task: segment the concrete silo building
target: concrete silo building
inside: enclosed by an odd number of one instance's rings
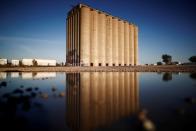
[[[67,41],[66,59],[67,63],[76,66],[82,65],[87,66],[121,66],[138,65],[138,28],[137,26],[126,21],[99,10],[95,9],[83,4],[79,4],[69,11],[67,16],[66,23],[66,32],[67,36],[66,37]]]

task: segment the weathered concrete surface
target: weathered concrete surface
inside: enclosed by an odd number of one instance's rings
[[[81,60],[83,64],[87,66],[90,66],[90,8],[84,7],[82,8],[81,9],[81,25],[80,30],[81,28],[80,33],[81,31],[80,36],[80,62]]]
[[[113,64],[115,64],[115,66],[118,66],[119,61],[118,58],[118,19],[114,18],[112,21],[113,30],[112,35],[113,39],[112,37],[112,44],[113,42],[112,48],[113,56],[112,60],[113,58]]]
[[[98,66],[98,12],[96,11],[92,11],[91,16],[91,33],[90,42],[91,40],[90,45],[91,43],[90,48],[90,55],[91,53],[90,58],[90,63],[93,63],[93,66]]]
[[[138,65],[138,27],[135,26],[134,29],[134,65]]]
[[[138,27],[126,21],[119,18],[113,16],[102,11],[97,10],[85,5],[75,6],[68,14],[67,21],[67,63],[71,64],[76,67],[79,63],[86,66],[111,66],[115,63],[115,66],[126,66],[130,64],[133,65],[138,65]],[[77,51],[77,54],[74,52]]]
[[[130,44],[129,39],[129,35],[130,37],[129,32],[129,26],[128,22],[125,22],[124,27],[124,32],[125,36],[124,39],[125,37],[124,44],[124,62],[126,63],[123,63],[127,65],[126,66],[130,64],[129,59],[129,53],[130,49],[129,42]]]
[[[106,21],[106,17],[105,14],[101,13],[99,15],[99,21],[98,26],[99,24],[98,31],[98,62],[101,63],[101,66],[105,66],[105,58],[106,50],[105,52],[106,46],[106,23],[105,25]]]
[[[33,72],[134,72],[132,71],[139,72],[196,72],[196,67],[195,65],[189,66],[181,65],[183,66],[174,66],[170,65],[172,66],[139,66],[121,67],[114,67],[110,66],[106,67],[107,66],[103,67],[67,67],[0,67],[0,72],[8,71],[12,72],[10,71]]]
[[[106,54],[106,63],[110,66],[112,66],[112,17],[111,16],[107,16],[106,19],[106,37],[107,35],[106,40],[106,50],[105,48]]]
[[[133,65],[134,65],[134,27],[131,23],[129,26],[129,34],[130,38],[129,36],[130,47],[128,48],[130,48],[129,55],[130,64]]]

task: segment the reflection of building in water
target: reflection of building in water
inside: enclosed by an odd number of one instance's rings
[[[22,79],[33,79],[48,78],[52,78],[56,77],[56,72],[22,72]]]
[[[40,72],[36,73],[37,74],[33,77],[36,79],[43,78],[51,78],[56,77],[56,72]]]
[[[11,72],[11,78],[18,78],[19,76],[19,72]]]
[[[67,74],[67,115],[67,119],[68,125],[71,129],[76,130],[91,130],[96,128],[110,125],[116,121],[120,119],[130,115],[136,112],[139,108],[139,98],[138,81],[137,74],[133,72],[94,72],[90,73],[83,73]]]
[[[168,81],[172,80],[172,73],[170,72],[165,72],[163,75],[162,80],[164,81]]]
[[[23,79],[33,79],[48,78],[55,78],[56,76],[56,72],[9,72],[11,73],[4,72],[0,72],[0,79],[6,79],[7,77],[10,78],[10,77],[13,78],[17,78],[21,77]]]
[[[0,72],[0,79],[6,79],[7,75],[7,73],[5,72]]]
[[[22,79],[32,79],[33,77],[33,76],[32,72],[22,72]]]

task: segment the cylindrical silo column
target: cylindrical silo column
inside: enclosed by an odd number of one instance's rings
[[[133,65],[134,65],[134,27],[131,23],[129,26],[129,37],[130,35],[129,40],[129,44],[130,42],[129,47],[130,45],[129,56],[130,64]]]
[[[69,33],[68,27],[69,23],[69,19],[67,17],[66,22],[66,64],[68,61],[68,50],[69,48],[68,43],[68,38],[69,40],[68,36],[69,38],[68,31]]]
[[[118,58],[118,19],[117,18],[113,18],[112,21],[112,25],[113,29],[112,34],[112,43],[113,43],[112,47],[112,51],[113,59],[112,57],[113,61],[113,64],[115,64],[115,66],[118,66],[118,61],[119,63]]]
[[[73,19],[73,45],[72,52],[73,58],[72,62],[75,67],[75,12],[73,12],[73,17],[72,15]]]
[[[107,66],[112,66],[112,17],[111,16],[107,16],[106,19],[106,63],[109,65]]]
[[[71,50],[71,15],[69,18],[69,50],[68,48],[69,56],[69,63],[71,63],[71,52],[70,54]]]
[[[106,45],[105,47],[106,37],[106,25],[105,20],[106,22],[106,18],[105,14],[101,13],[99,13],[99,21],[98,25],[99,23],[98,38],[98,52],[99,58],[98,60],[101,65],[101,66],[105,66],[105,51],[106,53],[105,49]]]
[[[81,35],[80,42],[81,46],[80,47],[80,61],[83,65],[88,66],[90,65],[90,9],[87,7],[81,7],[81,24],[80,37]]]
[[[75,47],[74,45],[74,62],[76,67],[77,65],[77,27],[78,29],[77,24],[77,11],[75,11],[74,16],[74,24],[75,22],[74,27],[75,27],[74,34],[75,37],[73,38],[75,38],[74,43]]]
[[[125,63],[127,67],[129,64],[129,25],[127,21],[124,25],[126,26],[124,26],[125,28],[124,27],[125,34],[124,32],[125,36],[125,40],[124,51],[124,59],[125,57],[124,61],[124,65]]]
[[[93,65],[94,66],[98,66],[98,12],[96,10],[92,10],[94,11],[91,11],[91,50],[90,48],[91,56],[91,62]]]
[[[73,47],[74,41],[73,43],[74,37],[74,32],[73,28],[74,24],[73,18],[73,14],[71,14],[71,43],[70,41],[71,45],[71,63],[73,66]]]
[[[75,50],[75,62],[77,67],[78,63],[78,10],[75,15],[76,26],[75,39],[76,37],[75,44],[76,44],[75,47],[76,45]]]
[[[76,57],[77,43],[77,13],[75,10],[74,15],[74,64],[76,67]]]
[[[119,41],[118,46],[118,51],[119,57],[118,55],[119,62],[119,66],[122,65],[120,66],[124,66],[124,22],[121,20],[119,20],[118,24],[119,22],[119,27],[118,34],[119,32],[118,37],[119,35],[118,43]]]
[[[137,65],[138,65],[138,27],[136,26],[134,26],[134,51],[135,49],[134,54],[134,64]]]
[[[122,66],[122,59],[121,60],[122,56],[121,50],[122,46],[122,34],[121,33],[122,31],[121,27],[122,29],[121,25],[122,21],[118,20],[118,26],[119,24],[118,29],[118,59],[119,63],[118,61],[119,65],[117,66],[121,66],[120,65]]]
[[[69,15],[69,20],[68,31],[69,29],[68,33],[69,37],[68,35],[68,47],[69,45],[68,49],[69,59],[68,57],[69,63],[70,65],[71,61],[71,52],[70,54],[71,48],[71,17]]]
[[[69,26],[68,24],[69,28],[68,26],[69,30],[69,40],[68,45],[69,43],[68,47],[69,45],[68,53],[69,51],[69,65],[71,62],[71,52],[70,54],[71,50],[71,16],[69,16]]]
[[[122,40],[122,42],[121,47],[122,45],[121,51],[121,55],[122,55],[121,59],[122,63],[121,63],[123,67],[124,65],[124,61],[125,57],[124,56],[124,51],[125,53],[124,49],[125,41],[124,43],[125,39],[124,41],[125,35],[124,26],[125,22],[123,20],[121,24],[121,30],[122,28],[121,32],[122,36],[121,34]]]
[[[78,43],[77,57],[77,62],[79,66],[80,64],[80,12],[78,12],[77,15],[77,19],[78,23],[77,24],[78,27],[77,32],[77,36],[78,42],[77,45]]]

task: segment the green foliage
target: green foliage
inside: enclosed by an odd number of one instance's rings
[[[162,65],[162,62],[157,62],[157,65]]]
[[[167,54],[163,54],[162,56],[163,62],[166,62],[164,63],[168,65],[169,64],[171,64],[172,58],[173,57]]]
[[[196,56],[191,56],[189,59],[190,62],[196,62]]]

